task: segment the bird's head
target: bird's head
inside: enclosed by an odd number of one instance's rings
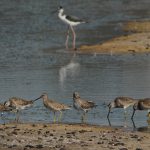
[[[58,12],[61,13],[65,12],[64,11],[64,8],[61,6],[58,7]]]
[[[81,98],[80,97],[80,96],[78,92],[74,92],[73,95],[73,99]]]
[[[115,102],[113,101],[111,102],[107,105],[109,109],[116,107],[115,106]]]
[[[10,101],[5,101],[4,104],[5,107],[9,107],[10,105]]]

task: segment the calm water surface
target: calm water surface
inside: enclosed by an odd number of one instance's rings
[[[80,92],[81,97],[95,101],[98,107],[90,112],[88,116],[88,123],[104,125],[109,125],[107,118],[106,120],[107,109],[103,104],[109,102],[118,96],[130,96],[136,98],[141,98],[150,97],[150,56],[145,54],[141,55],[126,55],[122,56],[118,55],[88,55],[77,54],[75,55],[64,49],[64,46],[66,27],[58,18],[56,14],[52,14],[51,12],[57,9],[60,4],[64,6],[67,13],[79,16],[90,21],[90,23],[77,27],[77,45],[88,44],[93,44],[110,38],[122,34],[123,32],[121,28],[124,21],[132,20],[149,19],[150,13],[149,7],[150,1],[148,0],[139,1],[135,0],[93,0],[95,1],[87,0],[80,1],[78,0],[72,2],[68,0],[59,2],[54,0],[29,0],[31,1],[17,0],[13,1],[9,0],[1,0],[0,3],[0,54],[0,91],[1,95],[0,100],[2,103],[10,97],[15,96],[21,97],[27,99],[34,99],[40,96],[43,92],[47,92],[49,97],[72,106],[72,93],[76,91]],[[21,116],[23,121],[28,122],[34,121],[37,122],[48,122],[52,121],[52,115],[44,107],[41,101],[37,101],[33,108],[23,111]],[[122,126],[125,124],[123,116],[123,110],[119,109],[115,109],[111,115],[110,120],[112,125],[117,126]],[[80,114],[73,109],[73,110],[65,112],[62,122],[80,122]],[[138,127],[147,126],[146,112],[137,112],[135,118],[135,122]],[[132,122],[130,119],[132,109],[128,109],[127,125],[132,128]],[[8,114],[7,118],[14,119],[14,114]],[[4,121],[0,120],[1,124]]]

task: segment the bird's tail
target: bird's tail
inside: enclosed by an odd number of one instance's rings
[[[72,108],[72,106],[70,104],[69,106],[65,106],[65,110],[71,110]]]

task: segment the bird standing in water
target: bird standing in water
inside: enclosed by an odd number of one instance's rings
[[[1,118],[4,122],[5,125],[5,119],[4,112],[8,112],[12,111],[12,109],[8,107],[7,107],[3,104],[0,103],[0,109],[1,115],[0,116]]]
[[[126,108],[127,108],[132,105],[134,105],[137,101],[135,99],[128,97],[116,97],[113,101],[108,104],[109,110],[107,116],[107,118],[109,118],[109,114],[110,114],[112,108],[124,108],[124,115],[126,119]]]
[[[76,17],[72,16],[71,16],[64,14],[64,10],[62,6],[60,6],[58,12],[58,16],[62,21],[68,25],[67,35],[65,45],[66,45],[66,49],[68,49],[68,45],[69,33],[69,28],[70,28],[73,34],[73,50],[76,50],[76,34],[73,28],[73,26],[76,26],[82,23],[86,23],[86,22]]]
[[[45,107],[52,111],[54,114],[53,122],[56,122],[56,112],[60,112],[60,114],[58,120],[61,121],[62,115],[62,111],[68,110],[71,109],[70,106],[68,106],[64,104],[54,101],[56,100],[49,99],[47,93],[43,93],[40,97],[35,100],[43,98],[41,99],[43,99],[43,103]]]
[[[97,106],[93,101],[89,101],[84,99],[81,99],[79,93],[78,92],[74,92],[73,95],[73,107],[78,110],[82,110],[84,113],[82,119],[84,122],[86,114],[91,108],[92,110],[92,108]]]
[[[8,101],[7,100],[4,104],[4,105],[7,109],[7,107],[13,109],[11,110],[16,110],[16,120],[18,123],[19,119],[19,112],[24,109],[28,107],[31,107],[33,104],[37,99],[35,100],[26,100],[21,98],[15,97],[10,98]]]

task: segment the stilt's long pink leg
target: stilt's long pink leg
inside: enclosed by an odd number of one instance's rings
[[[76,35],[74,30],[72,26],[69,27],[71,28],[73,35],[73,49],[76,50]]]
[[[68,45],[69,35],[69,27],[68,25],[67,31],[66,42],[65,43],[66,49],[68,49]]]

